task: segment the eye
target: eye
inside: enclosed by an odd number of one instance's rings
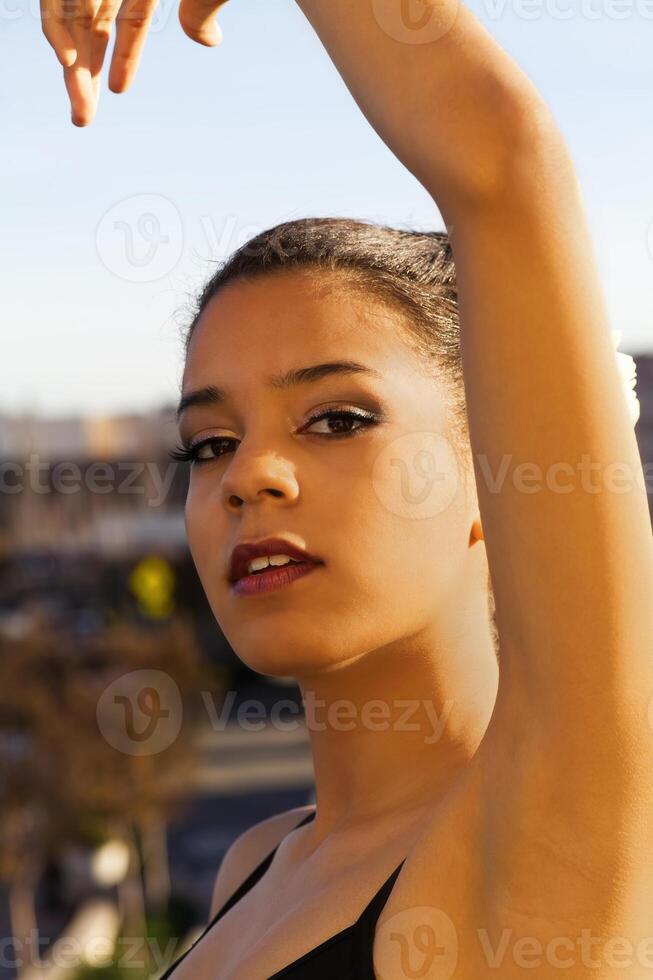
[[[338,431],[315,432],[314,434],[337,438],[337,437],[352,435],[359,431],[372,425],[377,424],[380,420],[379,416],[374,413],[363,410],[339,409],[329,409],[312,418],[307,425],[311,427],[320,422],[324,422],[328,425],[336,424]],[[352,429],[348,427],[356,422],[358,428]]]
[[[210,437],[197,443],[190,447],[179,446],[174,450],[168,452],[168,456],[172,459],[185,462],[198,463],[208,462],[214,459],[221,457],[224,453],[229,451],[229,446],[239,440],[229,437]],[[200,454],[204,447],[211,446],[211,451],[215,455],[201,456]]]
[[[312,434],[328,438],[346,438],[382,421],[382,415],[361,409],[328,409],[311,418],[301,431],[307,431],[317,424],[322,422],[329,426],[335,425],[338,431],[313,432]],[[219,458],[234,449],[239,440],[232,437],[219,437],[214,436],[200,441],[191,447],[178,446],[173,450],[168,452],[168,456],[172,459],[199,465]],[[209,452],[204,454],[205,447],[210,447]],[[349,428],[354,424],[357,428]]]

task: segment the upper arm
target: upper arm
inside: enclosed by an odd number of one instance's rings
[[[502,670],[499,697],[527,702],[532,729],[538,728],[550,747],[560,734],[566,750],[596,755],[633,749],[652,753],[647,711],[653,691],[653,539],[642,465],[618,367],[579,188],[562,136],[538,115],[531,152],[521,149],[510,175],[511,190],[458,217],[451,236],[457,269],[463,372],[478,499],[494,593]]]
[[[302,816],[314,809],[312,804],[293,808],[265,819],[248,828],[236,838],[227,850],[219,866],[214,885],[209,916],[210,921],[242,883],[261,862],[299,822]]]
[[[653,694],[653,538],[642,464],[621,381],[578,183],[561,136],[545,125],[530,154],[522,149],[511,173],[512,190],[455,219],[452,240],[457,272],[464,384],[478,500],[494,593],[500,649],[500,681],[495,711],[477,756],[477,803],[482,825],[478,833],[491,856],[482,882],[484,895],[518,896],[541,910],[552,909],[555,890],[589,901],[602,880],[601,897],[636,914],[633,885],[651,864],[653,732],[648,717]]]

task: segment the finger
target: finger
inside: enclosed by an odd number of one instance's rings
[[[136,73],[154,12],[157,5],[157,0],[125,0],[120,8],[116,23],[116,38],[112,56],[108,83],[111,91],[118,93],[124,92],[131,84]]]
[[[77,49],[77,58],[72,66],[64,68],[64,79],[71,105],[71,121],[78,126],[87,126],[92,120],[96,111],[96,97],[91,72],[92,27],[96,12],[95,0],[73,0],[66,12],[66,20]]]
[[[96,110],[96,96],[89,68],[79,64],[79,55],[74,67],[64,69],[64,80],[71,106],[71,120],[75,126],[83,127],[89,124],[95,116]]]
[[[120,9],[120,0],[101,0],[101,2],[90,29],[90,61],[89,66],[96,107],[99,99],[101,72],[103,66],[112,28]]]
[[[204,45],[211,46],[219,44],[222,39],[222,32],[215,18],[219,10],[228,0],[181,0],[178,13],[180,23],[185,33],[192,39]]]
[[[65,24],[58,0],[40,0],[41,21],[43,33],[55,52],[56,56],[63,67],[68,67],[74,63],[77,53],[73,39]]]

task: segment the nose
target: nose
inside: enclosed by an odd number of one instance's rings
[[[222,487],[223,503],[228,511],[237,512],[246,503],[251,504],[269,497],[278,498],[280,502],[293,503],[299,495],[299,488],[292,464],[274,452],[260,452],[243,455],[233,461],[224,474]]]

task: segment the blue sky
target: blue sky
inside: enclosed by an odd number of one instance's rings
[[[42,34],[36,0],[0,0],[0,101],[4,131],[0,156],[2,303],[0,413],[30,411],[51,415],[139,411],[176,399],[181,369],[181,333],[189,299],[211,272],[211,259],[222,258],[256,231],[295,216],[338,214],[421,228],[443,227],[439,212],[423,188],[393,156],[363,117],[294,0],[230,0],[219,13],[224,40],[211,50],[189,41],[178,24],[176,3],[161,0],[134,85],[121,96],[107,91],[105,72],[97,117],[87,129],[72,126],[59,64]],[[623,330],[621,349],[631,353],[653,350],[653,56],[653,0],[482,0],[468,5],[541,90],[565,136],[578,170],[613,330]]]

